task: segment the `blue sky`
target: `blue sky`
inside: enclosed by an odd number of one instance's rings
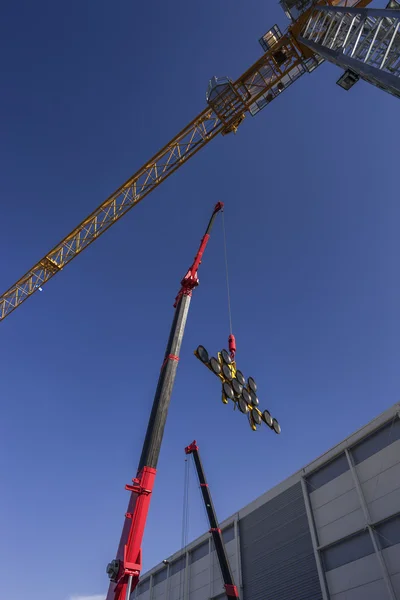
[[[159,465],[159,470],[143,546],[145,570],[180,548],[185,445],[197,438],[221,521],[399,400],[399,302],[398,100],[362,82],[347,94],[335,85],[340,71],[328,64],[298,82],[255,119],[247,118],[235,136],[219,137],[193,159],[1,325],[0,397],[3,405],[0,426],[0,563],[2,567],[1,596],[10,600],[70,600],[107,592],[106,563],[114,557],[128,498],[124,486],[135,473],[180,281],[190,264],[215,201],[225,201],[234,330],[238,345],[238,366],[258,381],[261,403],[280,419],[283,434],[277,437],[265,428],[252,434],[244,417],[221,405],[217,381],[193,358],[193,350],[201,342],[213,353],[226,344],[228,332],[221,221],[217,222],[200,273],[201,284],[193,299]],[[135,3],[27,1],[3,5],[0,32],[2,84],[0,111],[1,282],[3,292],[204,107],[207,82],[212,75],[236,77],[261,55],[257,39],[275,23],[286,26],[285,16],[276,2],[201,2]],[[191,486],[190,539],[207,529],[196,485]]]

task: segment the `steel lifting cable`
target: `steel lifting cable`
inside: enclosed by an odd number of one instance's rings
[[[225,262],[226,282],[227,290],[228,312],[229,320],[230,334],[233,335],[232,324],[231,298],[230,295],[229,275],[228,268],[227,245],[226,238],[226,229],[225,225],[224,208],[222,211],[222,218],[223,236],[224,250]]]

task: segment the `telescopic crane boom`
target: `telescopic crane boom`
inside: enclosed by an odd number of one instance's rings
[[[197,271],[210,236],[210,231],[216,215],[224,206],[219,201],[215,207],[206,231],[192,265],[181,283],[181,288],[174,304],[175,313],[159,377],[136,477],[132,481],[132,485],[124,486],[131,493],[116,558],[108,564],[107,571],[110,581],[107,600],[129,600],[131,594],[138,582],[142,566],[142,553],[141,546],[156,474],[158,460],[179,358],[180,349],[184,333],[192,292],[199,282]]]
[[[209,487],[207,482],[199,453],[199,448],[195,439],[190,445],[185,448],[185,453],[193,455],[195,465],[205,506],[209,522],[211,535],[212,534],[225,590],[228,600],[235,598],[239,599],[238,591],[234,581],[223,540],[221,530],[219,526]]]

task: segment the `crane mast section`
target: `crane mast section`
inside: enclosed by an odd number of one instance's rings
[[[348,89],[360,78],[399,98],[400,98],[400,9],[379,9],[318,6],[311,13],[298,37],[298,41],[331,62],[342,68],[347,69],[346,76],[354,80],[344,88]]]

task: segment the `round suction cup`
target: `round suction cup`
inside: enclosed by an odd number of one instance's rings
[[[272,427],[274,431],[276,434],[280,434],[281,432],[281,428],[279,422],[274,418],[273,417],[272,423]]]
[[[273,427],[273,420],[268,410],[264,410],[263,413],[263,419],[266,424],[271,428]]]
[[[248,385],[251,391],[255,394],[256,394],[257,390],[257,386],[253,378],[251,377],[249,377],[248,380]]]
[[[262,420],[260,415],[258,411],[257,410],[253,408],[251,412],[252,416],[253,419],[256,425],[260,425]]]
[[[227,350],[226,351],[225,349],[221,351],[221,355],[223,359],[224,362],[229,365],[232,361],[231,357]]]
[[[259,405],[259,400],[257,396],[254,392],[250,392],[251,404],[256,407],[257,406]]]
[[[223,392],[226,397],[233,400],[234,398],[234,392],[231,385],[227,382],[224,382],[223,385]]]
[[[243,389],[243,387],[236,378],[233,378],[231,384],[234,392],[236,396],[241,396]]]
[[[221,372],[221,366],[217,359],[214,357],[213,356],[210,360],[210,365],[213,372],[217,375],[219,375]]]
[[[239,410],[244,414],[245,414],[249,411],[248,406],[242,396],[240,399],[239,397],[238,404]]]
[[[246,403],[247,404],[251,404],[251,396],[247,389],[244,388],[242,392],[242,396]]]
[[[236,378],[241,385],[244,386],[246,382],[245,383],[245,379],[241,371],[237,370],[236,373]]]
[[[206,364],[209,362],[209,356],[207,351],[204,347],[200,345],[197,349],[197,354],[201,361]]]
[[[222,372],[225,379],[229,381],[233,380],[232,379],[232,374],[230,369],[228,365],[227,364],[223,364],[222,368]]]

